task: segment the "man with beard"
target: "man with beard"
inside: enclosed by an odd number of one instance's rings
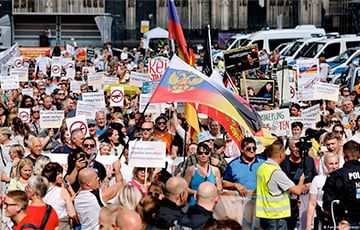
[[[170,155],[171,151],[170,150],[172,142],[172,135],[168,132],[167,131],[167,118],[164,116],[160,116],[156,118],[155,123],[155,130],[154,135],[161,138],[166,144],[167,155]]]

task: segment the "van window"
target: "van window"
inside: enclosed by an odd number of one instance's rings
[[[257,40],[251,43],[253,44],[257,44],[258,50],[262,50],[263,49],[263,45],[264,41],[262,40]]]
[[[287,51],[282,55],[287,56],[292,56],[299,48],[303,43],[304,42],[299,41],[297,42],[296,42],[287,50],[289,51]]]
[[[329,58],[334,57],[338,55],[339,55],[340,51],[340,43],[332,43],[334,44],[329,44],[324,50],[320,56],[324,56],[326,59]]]
[[[278,46],[283,43],[291,42],[297,39],[269,39],[269,47],[270,51],[272,51]]]
[[[348,41],[347,43],[346,41],[346,46],[347,48],[358,47],[360,46],[360,41]]]
[[[321,42],[316,42],[314,43],[310,46],[309,47],[305,52],[302,56],[301,54],[301,56],[309,58],[314,58],[317,54],[325,45],[325,43]]]

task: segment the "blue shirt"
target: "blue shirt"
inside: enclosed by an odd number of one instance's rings
[[[255,190],[256,188],[256,174],[257,170],[261,164],[265,161],[260,155],[255,155],[255,159],[253,163],[249,164],[245,162],[242,156],[240,156],[232,160],[228,165],[224,174],[223,179],[224,181],[228,181],[234,183],[238,183],[246,187],[247,190]]]

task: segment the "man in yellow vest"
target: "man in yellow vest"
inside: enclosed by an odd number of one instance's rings
[[[267,150],[268,160],[263,163],[258,169],[257,174],[257,187],[256,210],[256,217],[260,218],[260,227],[266,230],[273,230],[288,229],[285,218],[291,216],[290,201],[288,194],[290,192],[297,195],[301,194],[304,184],[305,177],[303,173],[300,177],[299,182],[296,186],[281,169],[279,164],[286,158],[285,149],[282,143],[276,140]]]

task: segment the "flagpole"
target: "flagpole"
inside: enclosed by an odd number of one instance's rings
[[[242,71],[242,74],[244,83],[244,87],[246,98],[246,99],[250,104],[249,99],[249,95],[248,94],[246,80],[245,71]]]
[[[210,61],[211,69],[212,71],[214,67],[213,66],[212,54],[211,37],[210,29],[210,25],[209,24],[207,25],[208,31],[208,37],[209,49]]]

